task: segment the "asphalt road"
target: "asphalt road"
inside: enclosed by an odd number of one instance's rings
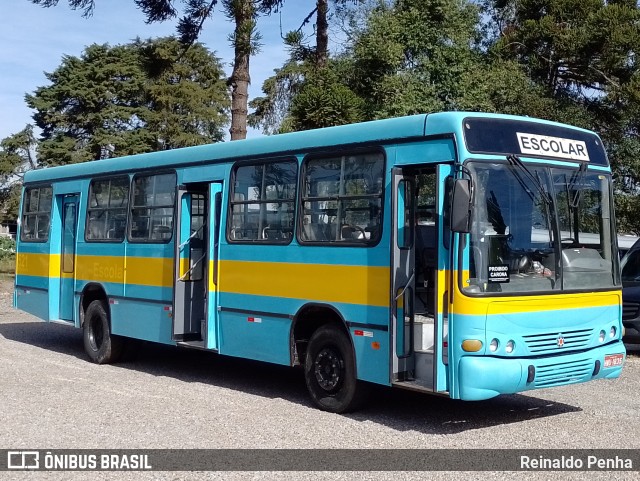
[[[481,402],[467,403],[396,390],[376,389],[365,409],[347,416],[324,413],[311,406],[300,370],[214,355],[209,353],[148,344],[140,345],[132,358],[120,364],[98,366],[88,362],[83,350],[81,331],[62,325],[42,323],[30,315],[11,309],[10,285],[0,283],[0,449],[39,449],[246,448],[579,448],[640,448],[640,428],[637,419],[640,408],[640,351],[633,345],[621,378],[497,398]],[[301,473],[244,472],[236,473],[173,472],[137,473],[34,473],[0,472],[0,479],[275,479],[506,479],[506,473],[430,472],[426,473],[330,472],[330,459],[327,472]],[[519,479],[640,479],[640,472],[580,473],[511,473]]]

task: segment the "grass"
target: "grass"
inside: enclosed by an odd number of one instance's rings
[[[0,274],[2,277],[9,276],[15,276],[15,255],[11,255],[0,259]]]

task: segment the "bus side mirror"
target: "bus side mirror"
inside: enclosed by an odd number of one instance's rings
[[[470,233],[471,209],[471,183],[469,179],[456,179],[453,186],[450,216],[450,229],[452,232],[465,233]]]

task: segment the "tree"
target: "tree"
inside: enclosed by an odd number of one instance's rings
[[[130,44],[111,47],[107,45],[92,45],[86,48],[81,57],[65,56],[61,64],[54,72],[45,74],[51,83],[26,96],[27,105],[35,110],[34,119],[42,134],[38,152],[40,161],[46,165],[57,165],[219,141],[223,139],[223,127],[227,121],[228,98],[219,60],[200,44],[195,44],[185,53],[175,38],[165,38],[145,41],[137,40]]]
[[[259,37],[256,31],[256,18],[259,12],[266,13],[276,10],[283,4],[284,0],[221,0],[227,17],[235,21],[235,30],[230,39],[234,48],[234,57],[233,70],[228,82],[232,92],[232,105],[231,140],[246,138],[247,113],[248,109],[249,57],[257,52]],[[182,16],[178,22],[177,28],[181,41],[187,50],[197,41],[206,20],[211,17],[218,0],[179,0],[182,7]],[[147,23],[162,22],[175,18],[180,13],[175,6],[176,0],[133,0],[136,5],[145,14]],[[96,0],[68,0],[69,7],[82,10],[84,16],[92,16]],[[47,7],[56,6],[60,0],[29,0],[33,3]]]
[[[219,0],[179,0],[179,3],[174,0],[133,0],[136,6],[144,13],[147,23],[163,22],[181,16],[178,21],[177,30],[183,43],[189,45],[197,41],[206,20],[212,16],[214,8]],[[67,0],[69,7],[75,10],[81,10],[84,17],[91,17],[94,11],[96,0]],[[30,2],[47,8],[58,5],[59,0],[29,0]],[[179,10],[174,5],[176,3],[181,4],[183,9]]]
[[[544,89],[545,95],[565,105],[572,105],[577,117],[568,116],[562,120],[596,130],[605,142],[612,165],[616,190],[616,204],[619,224],[625,229],[640,233],[640,218],[633,213],[639,207],[636,195],[640,192],[639,162],[640,144],[640,76],[637,53],[640,49],[640,9],[634,0],[493,0],[485,0],[484,6],[492,35],[487,44],[495,54],[518,63],[532,81]]]
[[[296,131],[320,128],[358,122],[364,120],[363,112],[365,104],[364,100],[359,97],[347,86],[343,84],[333,71],[327,68],[311,71],[301,86],[297,95],[292,98],[290,107],[289,128]]]
[[[21,176],[25,171],[37,168],[37,162],[35,148],[37,144],[32,125],[27,125],[23,130],[4,139],[0,143],[0,184],[6,184],[11,176]]]
[[[329,61],[329,37],[328,32],[329,0],[316,0],[316,6],[304,19],[298,29],[287,33],[284,39],[285,45],[291,55],[283,67],[275,70],[275,75],[265,81],[262,87],[265,96],[253,99],[249,105],[256,110],[249,116],[248,123],[254,127],[261,127],[265,133],[274,133],[323,127],[361,120],[362,101],[336,77],[336,73],[326,72]],[[315,34],[315,46],[310,47],[306,44],[302,29],[311,19],[316,15]],[[364,0],[334,0],[335,9],[342,9],[351,4],[363,3]]]
[[[229,82],[232,93],[232,105],[231,110],[232,116],[230,132],[232,140],[242,139],[246,138],[247,128],[248,100],[248,87],[250,83],[249,64],[250,56],[258,51],[260,37],[256,30],[257,5],[254,0],[224,0],[224,4],[228,18],[234,19],[235,25],[234,34],[230,39],[234,48],[234,57],[233,70]]]
[[[325,64],[334,74],[316,74],[317,64],[304,57],[304,50],[296,48],[296,38],[292,36],[288,40],[292,52],[289,62],[266,82],[263,89],[267,95],[252,102],[257,111],[250,121],[268,131],[290,128],[310,128],[319,126],[315,120],[324,117],[324,111],[337,112],[331,118],[335,124],[439,110],[460,108],[463,93],[463,83],[466,73],[482,65],[481,53],[473,48],[477,41],[478,9],[470,3],[459,0],[398,0],[369,2],[364,14],[356,10],[357,21],[348,22],[352,45]],[[319,79],[326,85],[328,77],[337,83],[328,88],[314,90],[319,97],[316,102],[296,100],[299,95],[307,97],[314,91],[311,85]],[[293,83],[292,96],[287,99],[282,86]],[[349,104],[350,115],[341,114]],[[325,92],[332,91],[341,93],[329,96]]]
[[[36,148],[37,140],[34,135],[33,126],[27,125],[23,130],[4,139],[0,143],[0,206],[0,222],[13,221],[17,218],[20,198],[20,191],[21,181],[25,171],[37,168]]]

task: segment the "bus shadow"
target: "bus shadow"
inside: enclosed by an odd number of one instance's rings
[[[541,398],[519,394],[503,395],[485,401],[462,401],[410,391],[390,389],[382,389],[376,387],[368,408],[364,411],[348,414],[351,418],[364,421],[375,421],[400,431],[416,431],[426,434],[455,434],[467,431],[495,426],[513,424],[575,412],[583,411],[580,407]]]
[[[343,416],[359,422],[373,422],[400,431],[416,431],[428,434],[454,434],[470,430],[524,422],[534,419],[581,411],[579,407],[525,395],[505,395],[485,401],[466,402],[409,391],[373,386],[368,401],[361,410]],[[137,371],[156,376],[169,377],[184,382],[197,382],[272,399],[283,399],[292,403],[314,409],[307,394],[302,369],[218,355],[208,352],[150,343],[132,341],[123,361],[115,365],[120,368]],[[82,331],[66,326],[36,322],[0,324],[0,335],[8,339],[86,360],[82,342]]]
[[[83,345],[83,336],[82,331],[74,327],[56,323],[49,323],[41,321],[34,322],[14,323],[4,323],[0,322],[0,336],[10,340],[27,344],[51,351],[72,356],[81,359],[87,359]]]

